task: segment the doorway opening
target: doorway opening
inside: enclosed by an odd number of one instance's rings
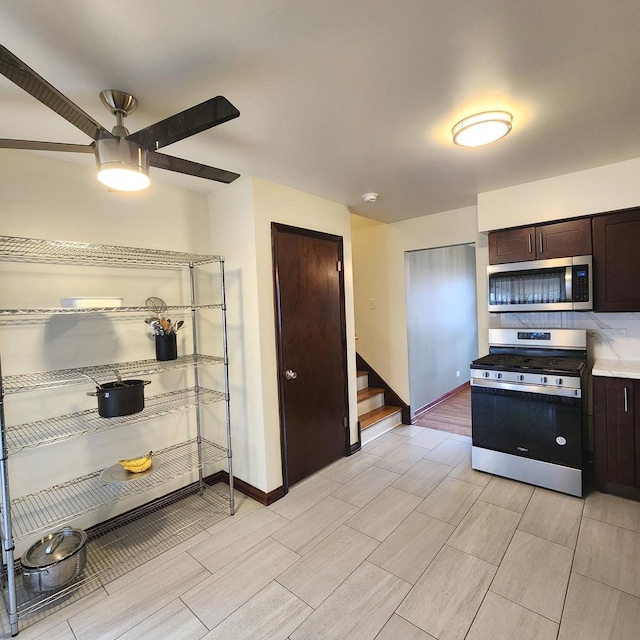
[[[413,417],[469,382],[469,366],[471,361],[478,357],[475,246],[467,244],[405,252],[407,324],[409,375],[409,390]]]

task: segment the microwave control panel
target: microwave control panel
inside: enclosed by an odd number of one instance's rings
[[[573,267],[573,300],[577,302],[589,302],[589,272],[588,265],[577,265]]]

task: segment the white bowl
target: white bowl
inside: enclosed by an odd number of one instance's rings
[[[123,302],[123,297],[76,297],[74,298],[61,298],[61,304],[62,308],[75,308],[79,309],[94,308],[114,308],[121,307]]]

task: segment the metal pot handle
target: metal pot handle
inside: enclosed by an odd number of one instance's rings
[[[59,533],[55,535],[51,542],[45,549],[45,555],[51,555],[62,541],[63,541],[65,537],[63,533]]]

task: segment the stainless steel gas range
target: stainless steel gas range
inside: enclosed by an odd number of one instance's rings
[[[586,331],[569,329],[490,329],[489,334],[490,353],[471,363],[472,451],[472,468],[580,497],[584,494],[584,422],[583,398],[586,394]]]

